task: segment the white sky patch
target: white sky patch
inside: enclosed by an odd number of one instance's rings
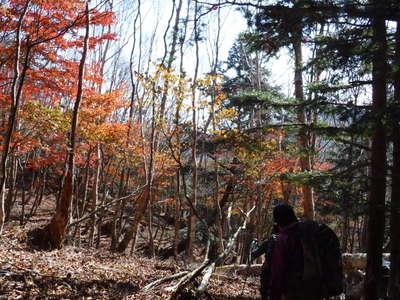
[[[164,54],[165,48],[163,37],[172,11],[172,1],[158,0],[141,0],[142,32],[141,59],[141,71],[144,72],[147,67],[148,56],[151,50],[151,57],[150,61],[155,62],[160,61]],[[227,60],[229,51],[240,33],[244,32],[247,28],[247,23],[241,12],[234,6],[225,6],[220,11],[220,30],[218,46],[218,61],[221,63]],[[201,17],[200,23],[204,23],[205,27],[200,27],[202,31],[201,35],[202,40],[199,44],[199,77],[212,71],[216,54],[218,27],[218,10],[216,9]],[[284,94],[288,96],[293,96],[293,62],[288,54],[288,50],[284,50],[275,58],[271,59],[267,67],[271,70],[270,84],[280,86]],[[123,61],[128,64],[133,43],[134,17],[135,19],[137,8],[137,3],[135,2],[128,5],[126,1],[119,13],[124,29],[121,34],[120,39],[128,40],[123,50]],[[190,78],[193,76],[195,67],[195,47],[193,42],[191,43],[186,42],[184,50],[184,69]],[[136,70],[139,58],[139,22],[136,25],[136,47],[134,53],[134,69]],[[175,20],[175,14],[171,21],[170,27],[167,37],[167,47],[170,48],[172,31]],[[192,19],[188,29],[186,40],[193,37],[193,23]],[[183,20],[186,16],[186,0],[181,10],[180,19]],[[176,55],[175,68],[179,65],[179,45],[177,45],[177,51]],[[151,42],[154,37],[154,42],[151,48]],[[233,74],[228,72],[228,76]]]

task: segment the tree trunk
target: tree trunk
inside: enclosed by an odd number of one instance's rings
[[[134,250],[136,241],[136,236],[139,225],[141,221],[144,216],[150,200],[152,189],[153,182],[155,157],[156,143],[156,115],[155,117],[156,110],[155,97],[156,97],[154,92],[152,99],[152,124],[151,133],[150,152],[149,157],[150,155],[149,163],[146,174],[146,186],[145,190],[141,195],[136,202],[135,209],[134,218],[131,226],[127,230],[122,240],[118,244],[116,251],[120,253],[124,253],[128,246],[130,241],[133,240],[132,250]]]
[[[215,187],[214,198],[215,210],[217,211],[216,228],[216,237],[217,239],[216,252],[220,253],[224,251],[223,226],[223,211],[219,201],[220,178],[219,177],[219,166],[217,162],[214,169],[215,175]],[[217,22],[217,35],[215,43],[215,56],[212,73],[215,75],[217,74],[219,62],[219,58],[221,27],[221,0],[218,1]],[[215,133],[216,131],[215,109],[216,103],[216,81],[214,78],[212,87],[211,104],[211,113],[210,117],[212,124],[212,128]],[[214,159],[218,160],[218,156]]]
[[[151,195],[149,199],[149,206],[148,225],[148,239],[149,237],[148,244],[148,249],[150,257],[153,258],[155,257],[155,252],[154,241],[156,237],[157,232],[153,235],[153,210],[154,197],[154,193],[151,193]]]
[[[16,184],[17,170],[18,172],[17,158],[14,156],[11,161],[8,179],[9,183],[9,187],[6,200],[5,203],[5,220],[6,222],[10,220],[12,208],[14,205],[16,197],[17,192],[15,188]]]
[[[177,261],[180,250],[181,238],[179,233],[181,222],[181,211],[182,207],[181,194],[181,184],[182,178],[181,173],[182,171],[180,165],[176,171],[176,201],[175,205],[174,240],[174,256]],[[183,97],[177,97],[175,116],[175,129],[177,133],[176,138],[176,146],[177,150],[176,159],[181,165],[181,150],[180,121],[180,117],[183,100]],[[184,50],[184,44],[186,39],[187,29],[190,11],[190,5],[188,5],[182,33],[179,40],[180,44],[179,50],[180,54],[180,63],[179,65],[180,79],[183,80],[185,75],[183,66]],[[179,95],[183,94],[181,85],[179,85]]]
[[[347,201],[344,204],[343,211],[344,209],[343,214],[344,214],[342,222],[343,222],[342,226],[342,231],[341,236],[342,234],[341,241],[342,252],[347,252],[348,247],[348,243],[350,231],[350,208]],[[344,199],[349,199],[347,193],[345,193]]]
[[[395,72],[394,85],[395,90],[394,95],[394,114],[392,115],[393,131],[393,155],[392,178],[391,210],[390,225],[390,240],[391,244],[390,251],[391,255],[390,256],[391,269],[389,285],[389,300],[395,300],[400,299],[400,221],[400,125],[399,121],[400,107],[400,71],[398,67],[400,66],[400,21],[397,22],[396,41],[396,54],[394,66],[397,68]]]
[[[81,217],[86,211],[88,206],[89,206],[87,202],[88,202],[88,198],[89,182],[91,170],[90,165],[90,160],[92,149],[89,149],[87,156],[86,164],[84,173],[85,173],[83,181],[83,190],[81,194],[84,196],[82,196],[81,205],[81,210],[80,208],[81,214],[79,217]]]
[[[198,4],[196,0],[195,5],[194,20],[194,34],[195,46],[196,50],[195,52],[196,58],[195,71],[193,79],[192,88],[192,121],[193,125],[192,130],[192,151],[191,155],[192,161],[192,198],[191,196],[192,207],[190,208],[190,212],[188,220],[188,240],[186,250],[187,257],[189,261],[193,259],[193,244],[195,240],[196,227],[196,223],[195,214],[193,210],[197,204],[197,121],[196,98],[196,94],[195,90],[199,64],[199,33],[197,25]]]
[[[174,208],[174,213],[175,217],[174,224],[174,253],[175,259],[177,259],[179,254],[179,249],[178,251],[179,245],[180,237],[179,233],[180,225],[181,204],[180,195],[181,188],[180,190],[180,180],[181,182],[180,175],[180,169],[178,168],[176,172],[176,190],[175,195],[176,193],[176,198]]]
[[[145,213],[149,201],[150,191],[150,184],[147,184],[144,193],[143,191],[136,202],[134,218],[131,226],[127,230],[122,240],[118,245],[116,251],[120,253],[124,253],[130,242],[132,239],[135,243],[137,231],[140,223]]]
[[[368,216],[363,216],[361,218],[359,234],[359,248],[360,252],[366,252],[367,250],[367,244],[368,226]]]
[[[305,124],[306,122],[304,107],[301,104],[304,101],[303,80],[302,51],[302,29],[300,25],[296,29],[293,35],[293,46],[295,58],[295,95],[296,99],[299,103],[297,114],[297,119],[300,124]],[[298,138],[300,150],[300,165],[302,173],[311,171],[311,161],[309,143],[305,126],[300,125],[301,127]],[[306,220],[313,220],[315,215],[313,191],[312,187],[307,184],[303,184],[302,187],[303,198],[304,218]]]
[[[0,165],[0,237],[2,233],[5,220],[5,193],[6,173],[7,162],[9,154],[11,141],[14,130],[17,117],[24,78],[28,67],[29,55],[30,49],[29,44],[27,49],[22,73],[20,71],[19,60],[20,62],[21,36],[21,32],[24,18],[31,0],[27,0],[24,5],[17,24],[16,35],[16,45],[14,65],[14,74],[11,89],[11,105],[8,118],[6,132],[3,138],[2,153]]]
[[[85,9],[86,21],[86,26],[83,49],[82,56],[80,61],[78,79],[78,88],[72,116],[70,137],[67,161],[67,170],[60,200],[57,206],[55,214],[49,224],[43,228],[34,229],[29,233],[30,237],[31,246],[47,250],[58,249],[62,248],[70,215],[70,209],[72,201],[74,182],[74,156],[80,103],[82,99],[83,92],[84,70],[86,58],[88,50],[89,32],[90,19],[89,16],[89,1],[87,1]]]
[[[36,213],[37,209],[40,205],[42,199],[45,177],[45,170],[43,170],[43,171],[38,174],[37,174],[35,182],[36,182],[36,187],[34,193],[34,200],[32,204],[31,208],[28,215],[28,219],[30,218]]]
[[[100,172],[101,164],[101,155],[100,146],[98,143],[96,146],[96,153],[97,158],[95,168],[94,180],[90,202],[91,204],[91,212],[94,212],[97,208],[99,204],[99,191],[98,193],[99,187]],[[97,234],[96,229],[96,225],[98,217],[97,214],[93,214],[93,215],[90,222],[89,237],[88,238],[89,242],[89,246],[92,247],[94,242],[94,238]]]
[[[113,251],[116,249],[121,232],[122,227],[123,211],[126,204],[126,199],[125,199],[116,203],[115,208],[115,212],[113,213],[111,234],[111,250]],[[121,172],[119,180],[118,197],[119,198],[121,198],[124,193],[124,185],[125,169],[123,165],[121,168]],[[128,148],[126,143],[125,145],[127,149]],[[128,135],[129,137],[129,132]]]
[[[387,57],[386,24],[383,18],[377,17],[372,20],[373,40],[375,47],[373,55],[372,88],[372,112],[374,116],[371,156],[371,167],[370,188],[368,214],[367,263],[367,267],[365,289],[366,300],[378,300],[380,287],[382,282],[382,250],[384,237],[385,221],[385,203],[386,181],[386,134],[384,122],[385,117],[384,113],[386,108],[387,88],[386,84],[387,70]],[[371,2],[379,9],[381,2]]]

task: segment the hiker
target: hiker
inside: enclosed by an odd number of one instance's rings
[[[260,277],[260,292],[262,300],[269,300],[269,292],[270,270],[272,255],[276,239],[279,232],[279,229],[275,224],[272,229],[270,237],[264,241],[251,252],[251,262],[255,259],[264,254],[265,256],[264,261],[262,265]]]
[[[273,217],[275,222],[279,228],[279,234],[275,244],[271,262],[271,269],[269,286],[272,300],[321,300],[327,297],[339,295],[343,289],[343,277],[341,255],[339,241],[335,233],[327,226],[313,221],[299,222],[292,207],[288,205],[277,205],[273,211]]]

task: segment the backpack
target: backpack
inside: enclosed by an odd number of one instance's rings
[[[318,223],[314,221],[307,221],[303,222],[299,222],[298,225],[291,230],[292,242],[288,255],[289,264],[288,277],[288,290],[293,289],[309,289],[313,291],[320,287],[319,293],[324,297],[336,296],[343,292],[343,275],[342,258],[339,240],[335,233],[327,225]]]

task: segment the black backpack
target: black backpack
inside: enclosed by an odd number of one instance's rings
[[[296,289],[309,289],[314,290],[319,287],[321,296],[326,297],[340,295],[343,291],[343,277],[342,258],[339,240],[335,233],[327,225],[318,223],[313,221],[306,221],[304,222],[299,222],[289,233],[291,237],[291,246],[287,255],[289,262],[287,290]]]

